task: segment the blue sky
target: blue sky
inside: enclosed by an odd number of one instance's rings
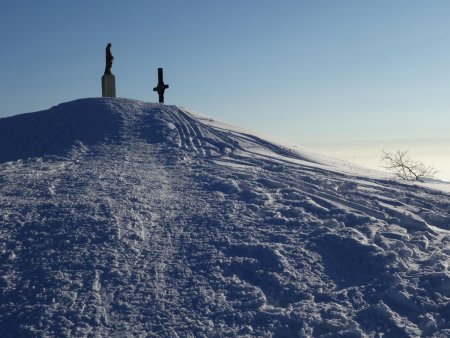
[[[375,1],[306,1],[230,0],[226,1],[146,0],[42,0],[38,1],[0,0],[0,39],[2,43],[0,57],[0,117],[44,109],[59,103],[83,97],[95,97],[101,94],[100,81],[104,68],[104,47],[111,41],[115,62],[112,70],[116,77],[118,96],[155,102],[158,98],[151,90],[156,83],[157,67],[165,67],[165,81],[171,86],[166,93],[166,103],[181,105],[226,121],[300,143],[398,139],[449,138],[450,131],[450,1],[385,0]]]

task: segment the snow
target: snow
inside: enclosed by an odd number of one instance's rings
[[[395,180],[386,174],[369,171],[311,153],[299,146],[274,140],[181,108],[125,99],[93,98],[68,102],[44,111],[0,119],[0,291],[0,337],[214,337],[231,336],[256,337],[445,337],[450,335],[450,198],[445,185],[438,182],[414,184]]]

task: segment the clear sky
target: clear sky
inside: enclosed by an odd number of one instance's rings
[[[435,138],[450,141],[450,0],[376,0],[305,1],[233,0],[222,1],[202,0],[27,0],[0,0],[0,117],[44,109],[59,103],[74,99],[101,95],[100,79],[104,69],[104,48],[110,41],[115,60],[112,70],[116,77],[117,96],[156,102],[157,96],[151,89],[156,85],[157,67],[164,67],[165,81],[171,86],[166,93],[166,103],[184,106],[232,123],[304,144],[396,139],[414,140]]]

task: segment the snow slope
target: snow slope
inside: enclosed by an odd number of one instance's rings
[[[0,337],[424,337],[450,337],[450,194],[443,192],[358,172],[338,162],[300,151],[295,146],[281,145],[182,108],[122,99],[79,99],[44,111],[0,119]]]

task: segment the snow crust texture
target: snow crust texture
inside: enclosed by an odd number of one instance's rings
[[[450,336],[450,197],[447,193],[398,182],[347,174],[324,163],[316,163],[303,154],[180,108],[131,100],[106,98],[77,100],[43,111],[0,120],[0,337],[445,337]]]

